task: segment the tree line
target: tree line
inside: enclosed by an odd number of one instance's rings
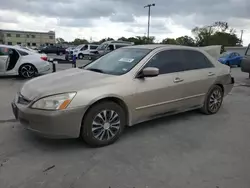
[[[185,36],[181,36],[177,38],[166,38],[164,39],[159,43],[164,44],[170,44],[190,46],[206,46],[211,45],[234,46],[240,46],[242,45],[242,41],[238,38],[236,34],[236,30],[233,28],[229,27],[229,23],[225,22],[218,21],[209,26],[197,27],[193,28],[192,31],[194,38],[186,35]],[[129,37],[129,38],[124,37],[120,37],[118,40],[133,42],[137,45],[142,44],[152,44],[156,43],[155,41],[155,37],[152,36],[148,38],[145,36],[137,36],[133,37]],[[62,43],[72,45],[77,45],[90,43],[95,44],[100,44],[106,41],[113,40],[115,40],[112,38],[106,38],[99,41],[97,41],[91,42],[85,39],[76,38],[74,41],[68,42],[61,38],[57,38],[56,41],[58,43]]]

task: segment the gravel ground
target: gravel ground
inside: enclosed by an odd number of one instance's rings
[[[88,147],[81,141],[76,139],[70,140],[51,140],[38,137],[23,128],[18,122],[12,121],[13,116],[10,110],[10,103],[18,89],[24,81],[17,78],[0,78],[0,115],[0,188],[41,188],[80,188],[84,187],[97,188],[164,188],[168,187],[181,188],[250,188],[250,165],[249,161],[250,155],[250,128],[249,124],[250,90],[250,82],[247,74],[241,73],[240,69],[234,68],[231,72],[236,79],[236,84],[230,95],[225,98],[223,106],[217,114],[209,116],[203,115],[196,111],[189,112],[148,122],[127,128],[121,139],[116,143],[106,147],[93,149]]]

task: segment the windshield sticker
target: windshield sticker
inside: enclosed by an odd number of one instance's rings
[[[135,60],[134,59],[126,58],[122,58],[118,61],[123,62],[131,63]]]

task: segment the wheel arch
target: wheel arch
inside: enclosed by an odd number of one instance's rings
[[[122,107],[123,111],[124,109],[126,120],[126,125],[130,125],[129,124],[130,113],[128,107],[124,101],[124,100],[119,97],[115,96],[105,96],[107,97],[100,98],[93,101],[92,101],[86,110],[82,118],[82,124],[83,124],[84,119],[86,116],[86,115],[93,106],[103,102],[110,101],[115,103]],[[82,129],[82,127],[81,125],[81,129]],[[81,130],[80,132],[81,135]]]
[[[19,64],[21,65],[18,67],[18,73],[19,73],[22,66],[26,65],[30,65],[35,67],[36,72],[38,72],[38,70],[36,66],[37,65],[35,65],[31,63],[26,62],[26,63]]]

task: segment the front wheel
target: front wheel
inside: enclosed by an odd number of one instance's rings
[[[24,78],[30,78],[34,77],[37,73],[37,71],[34,65],[30,64],[26,64],[22,65],[19,69],[19,76],[23,77]]]
[[[83,59],[84,55],[83,54],[79,54],[78,57],[78,59]]]
[[[201,110],[204,113],[209,115],[210,114],[214,114],[218,112],[222,104],[223,100],[223,91],[221,87],[217,85],[214,85],[209,91],[205,99],[204,104]]]
[[[230,66],[230,63],[227,61],[225,64],[225,65]]]
[[[109,101],[106,101],[101,103],[97,104],[90,108],[90,109],[87,113],[83,121],[82,129],[81,132],[81,136],[85,141],[87,144],[93,147],[100,147],[108,145],[113,143],[119,138],[123,131],[125,126],[125,115],[124,111],[121,106],[113,102]]]

